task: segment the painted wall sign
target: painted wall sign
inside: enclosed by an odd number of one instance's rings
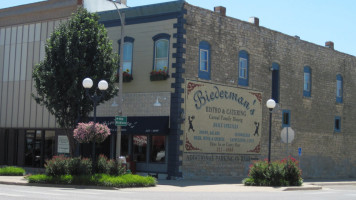
[[[186,112],[185,129],[185,141],[184,148],[185,152],[217,153],[238,154],[260,154],[260,147],[262,120],[262,94],[259,92],[239,88],[213,84],[209,83],[186,80],[186,89],[185,108]]]

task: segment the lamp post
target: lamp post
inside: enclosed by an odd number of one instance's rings
[[[94,120],[93,120],[95,125],[96,121],[96,108],[99,101],[100,101],[104,94],[104,91],[107,90],[108,86],[108,85],[107,81],[103,80],[102,80],[98,83],[98,87],[101,92],[102,90],[101,95],[97,95],[96,91],[95,90],[94,95],[90,95],[89,93],[89,89],[93,86],[93,82],[92,79],[88,78],[85,78],[82,83],[82,84],[86,91],[86,95],[93,101],[94,107]],[[95,163],[95,141],[92,141],[92,160],[93,164]],[[94,165],[93,165],[93,169],[94,169]]]
[[[269,141],[268,146],[269,144],[268,149],[268,163],[270,163],[271,157],[271,137],[272,121],[272,112],[276,105],[276,103],[273,99],[269,99],[266,103],[266,105],[269,110],[270,115],[269,120]]]
[[[118,108],[119,112],[117,113],[121,116],[122,115],[122,111],[123,95],[122,93],[123,89],[123,61],[124,47],[123,49],[124,44],[125,26],[125,13],[121,13],[119,8],[118,8],[116,4],[116,0],[109,0],[107,1],[111,1],[115,6],[119,15],[121,24],[121,31],[120,54],[121,54],[120,58],[119,79],[119,83],[118,100],[119,98]],[[117,129],[116,148],[116,158],[118,159],[120,155],[121,135],[121,126],[118,126]],[[110,150],[113,154],[113,149]],[[121,3],[121,0],[118,2]],[[112,145],[112,148],[113,148],[114,145]],[[113,157],[113,155],[110,156]]]

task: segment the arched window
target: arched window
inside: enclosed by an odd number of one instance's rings
[[[170,35],[163,33],[161,34],[159,34],[153,37],[154,43],[154,63],[153,70],[160,71],[166,71],[167,73],[169,66],[169,43]]]
[[[306,97],[311,97],[311,70],[309,66],[305,66],[304,69],[304,81],[303,96]]]
[[[342,103],[343,101],[343,79],[341,75],[339,73],[336,77],[336,102],[338,103]]]
[[[241,50],[239,53],[239,64],[238,68],[239,73],[238,78],[238,85],[243,86],[248,86],[249,68],[249,57],[247,51]]]
[[[210,74],[211,70],[210,61],[210,45],[209,43],[205,41],[201,41],[199,45],[199,70],[198,74],[199,78],[203,79],[210,80]]]

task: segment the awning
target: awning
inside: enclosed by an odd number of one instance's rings
[[[168,134],[169,132],[169,116],[147,116],[143,117],[127,117],[127,126],[122,126],[122,134]],[[110,129],[111,133],[116,133],[117,131],[117,127],[115,124],[115,117],[97,117],[97,122],[107,124]]]

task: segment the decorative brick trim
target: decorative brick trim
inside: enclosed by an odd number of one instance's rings
[[[170,125],[169,145],[168,168],[168,178],[175,177],[182,177],[182,174],[179,170],[182,165],[182,161],[178,158],[184,154],[179,149],[183,142],[179,137],[184,133],[181,129],[180,124],[184,122],[184,120],[181,115],[184,111],[181,107],[185,100],[181,96],[184,92],[184,80],[181,76],[186,72],[183,68],[183,64],[185,63],[184,54],[186,53],[186,49],[184,48],[184,44],[186,44],[186,40],[184,37],[187,31],[184,29],[184,25],[186,22],[186,18],[185,20],[183,15],[187,13],[183,5],[182,10],[177,19],[177,23],[173,24],[173,28],[177,29],[177,32],[173,34],[173,38],[177,38],[177,43],[173,43],[173,47],[176,51],[172,55],[173,58],[176,58],[176,62],[172,64],[172,68],[176,68],[176,72],[172,74],[172,78],[176,81],[170,85],[175,90],[171,95]]]

